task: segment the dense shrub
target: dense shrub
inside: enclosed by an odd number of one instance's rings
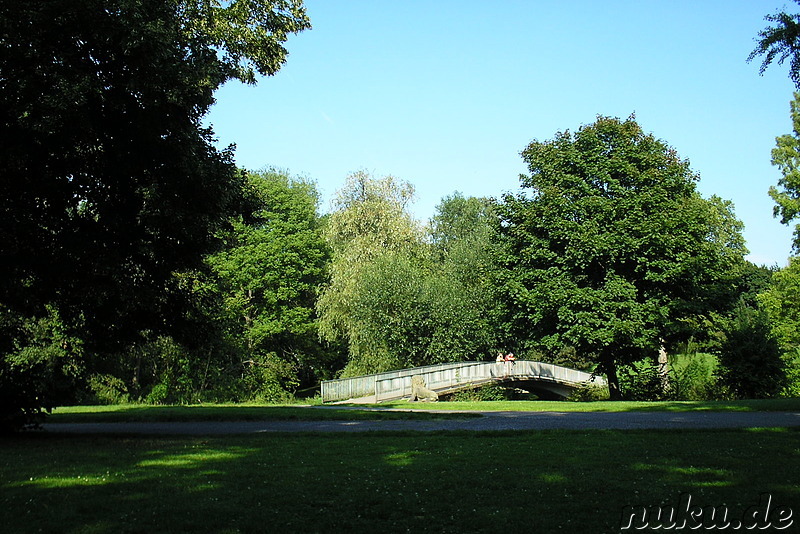
[[[669,388],[665,391],[662,384],[662,378],[659,372],[658,366],[651,360],[644,360],[620,367],[619,372],[619,376],[620,388],[622,392],[623,399],[640,401],[651,400],[668,400],[672,398]]]
[[[577,402],[588,402],[608,400],[609,398],[609,392],[607,386],[603,386],[596,384],[586,384],[588,385],[583,385],[575,389],[569,396],[567,400]]]
[[[781,357],[781,351],[777,341],[773,335],[767,314],[760,310],[744,306],[738,306],[724,334],[725,338],[722,344],[719,359],[720,365],[717,373],[721,382],[727,387],[736,398],[767,398],[777,395],[786,385],[785,363]]]
[[[669,381],[673,398],[680,400],[710,400],[716,398],[720,393],[714,372],[718,365],[717,359],[713,354],[699,353],[691,353],[689,354],[678,354],[670,357],[670,368]]]
[[[457,392],[452,395],[450,400],[455,401],[475,402],[484,401],[500,401],[512,399],[513,391],[497,383],[492,382],[476,388],[464,390]]]

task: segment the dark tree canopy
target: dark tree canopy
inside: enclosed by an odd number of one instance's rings
[[[764,56],[759,71],[762,75],[769,65],[777,58],[778,64],[782,64],[788,58],[790,62],[790,78],[800,90],[800,14],[790,14],[783,11],[774,14],[765,16],[765,20],[777,24],[774,26],[770,26],[759,32],[758,37],[758,45],[750,54],[747,59],[748,63],[759,56]],[[796,3],[800,4],[800,0],[795,0]]]
[[[124,343],[143,329],[170,331],[181,314],[183,294],[174,273],[200,267],[202,258],[216,246],[215,234],[228,223],[230,216],[244,210],[243,177],[233,164],[231,152],[215,149],[211,130],[202,127],[201,120],[213,102],[213,91],[229,78],[253,82],[256,74],[273,74],[285,60],[286,52],[281,45],[288,35],[310,27],[300,0],[81,0],[0,0],[0,208],[0,322],[18,326],[1,330],[0,354],[21,354],[26,344],[20,320],[57,316],[59,322],[79,333],[89,348]],[[15,371],[0,369],[0,381],[8,381]]]
[[[678,330],[678,321],[711,306],[715,287],[726,282],[733,269],[741,264],[744,251],[740,224],[732,215],[729,204],[717,199],[705,200],[695,191],[697,176],[675,151],[642,130],[635,121],[602,117],[575,132],[560,132],[552,140],[532,143],[521,153],[531,173],[522,177],[523,193],[505,196],[500,207],[507,271],[505,289],[519,341],[528,339],[555,350],[568,345],[585,355],[593,355],[601,371],[608,373],[612,389],[616,381],[616,365],[656,354],[660,345]]]
[[[740,304],[735,310],[729,325],[725,328],[724,337],[721,347],[717,372],[721,381],[735,398],[769,398],[777,395],[786,384],[786,372],[778,341],[774,336],[767,312]]]
[[[223,8],[212,2],[184,0],[89,0],[80,2],[32,0],[24,2],[3,1],[0,10],[0,134],[2,138],[0,196],[0,264],[1,304],[23,314],[37,314],[44,302],[56,302],[65,314],[105,333],[133,325],[158,327],[160,307],[173,284],[173,271],[195,267],[214,244],[213,234],[241,207],[243,178],[233,165],[230,152],[214,149],[211,130],[201,128],[200,120],[213,102],[213,91],[229,77],[253,80],[254,72],[273,74],[284,60],[285,52],[279,45],[289,33],[309,26],[296,2],[240,1]]]

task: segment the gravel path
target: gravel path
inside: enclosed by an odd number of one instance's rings
[[[48,423],[43,425],[44,431],[50,433],[107,433],[204,435],[288,432],[358,432],[381,431],[486,431],[519,430],[576,429],[643,429],[783,427],[800,426],[800,413],[792,412],[686,412],[682,413],[648,412],[585,413],[573,412],[509,412],[481,412],[483,418],[429,420],[339,421],[274,421],[252,422],[182,422],[160,423]]]

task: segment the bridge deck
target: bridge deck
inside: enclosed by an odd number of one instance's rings
[[[411,395],[411,376],[421,376],[428,388],[441,394],[479,386],[491,382],[527,382],[558,389],[558,394],[586,384],[605,385],[605,379],[588,373],[541,362],[521,360],[513,362],[460,362],[413,368],[357,377],[327,381],[323,381],[321,386],[323,402],[343,402],[374,403],[401,399]]]

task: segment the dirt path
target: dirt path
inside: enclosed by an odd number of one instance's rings
[[[516,430],[583,429],[671,429],[777,427],[800,426],[800,413],[792,412],[686,412],[680,413],[650,412],[585,413],[569,412],[481,412],[482,418],[430,420],[338,421],[274,421],[252,422],[182,422],[160,423],[48,423],[43,425],[45,433],[179,434],[187,435],[242,434],[272,432],[301,432],[438,431],[493,431]]]

